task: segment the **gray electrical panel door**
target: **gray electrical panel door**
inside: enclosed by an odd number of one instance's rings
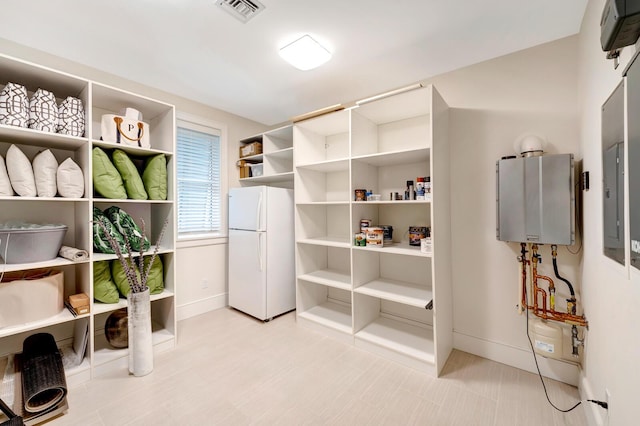
[[[625,197],[624,182],[625,121],[624,117],[625,89],[625,83],[621,82],[602,106],[602,134],[603,216],[603,253],[608,257],[623,265],[625,264],[625,241],[624,204]],[[630,184],[630,196],[634,193]]]
[[[626,77],[627,86],[628,148],[628,162],[629,212],[630,257],[631,265],[640,270],[640,121],[638,118],[640,114],[640,61],[636,58],[628,70]]]
[[[605,252],[611,257],[619,262],[624,263],[624,190],[623,184],[624,144],[621,142],[611,147],[604,152],[603,163],[603,179],[604,183],[603,194],[603,211],[604,219],[603,223]]]
[[[503,241],[569,245],[574,244],[575,234],[575,209],[574,162],[572,154],[561,154],[499,160],[496,167],[497,221],[497,239]]]

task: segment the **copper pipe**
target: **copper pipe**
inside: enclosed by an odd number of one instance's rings
[[[534,296],[533,305],[529,305],[525,299],[526,291],[523,291],[522,304],[523,307],[530,310],[538,317],[547,320],[552,320],[566,323],[572,325],[577,325],[587,327],[588,323],[584,317],[569,313],[560,312],[556,311],[554,306],[547,308],[547,296],[546,291],[538,286],[538,280],[543,280],[548,282],[550,291],[555,290],[553,280],[549,277],[537,274],[537,265],[538,261],[537,250],[537,245],[533,243],[531,251],[531,260],[523,259],[523,266],[525,266],[528,262],[531,266],[531,270]],[[523,290],[526,290],[526,267],[523,267],[522,281]],[[539,295],[541,299],[542,307],[538,305]]]

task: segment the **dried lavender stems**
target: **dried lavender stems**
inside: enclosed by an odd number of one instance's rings
[[[148,286],[146,285],[150,271],[155,259],[168,224],[168,220],[165,220],[163,227],[157,241],[151,258],[146,269],[144,267],[143,251],[144,244],[140,245],[138,261],[137,266],[133,256],[131,247],[127,234],[123,233],[126,248],[128,257],[123,254],[118,243],[109,232],[102,218],[97,222],[104,232],[109,243],[115,252],[122,266],[130,286],[131,292],[136,293],[147,291]],[[145,222],[141,218],[141,227],[142,235],[145,235]]]

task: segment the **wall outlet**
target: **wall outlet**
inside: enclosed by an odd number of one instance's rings
[[[206,279],[202,279],[201,284],[201,288],[204,289],[208,288],[208,280]]]

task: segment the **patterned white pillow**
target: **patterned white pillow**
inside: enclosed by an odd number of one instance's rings
[[[32,96],[29,105],[29,114],[28,127],[34,129],[47,132],[56,132],[58,124],[58,107],[55,96],[52,92],[39,88]]]
[[[27,127],[27,123],[29,116],[29,102],[27,90],[24,86],[14,83],[8,82],[4,88],[0,92],[0,124],[3,124],[22,127]]]
[[[57,132],[62,134],[80,137],[83,136],[85,128],[85,114],[83,105],[80,99],[71,97],[67,97],[58,107],[58,121]]]

